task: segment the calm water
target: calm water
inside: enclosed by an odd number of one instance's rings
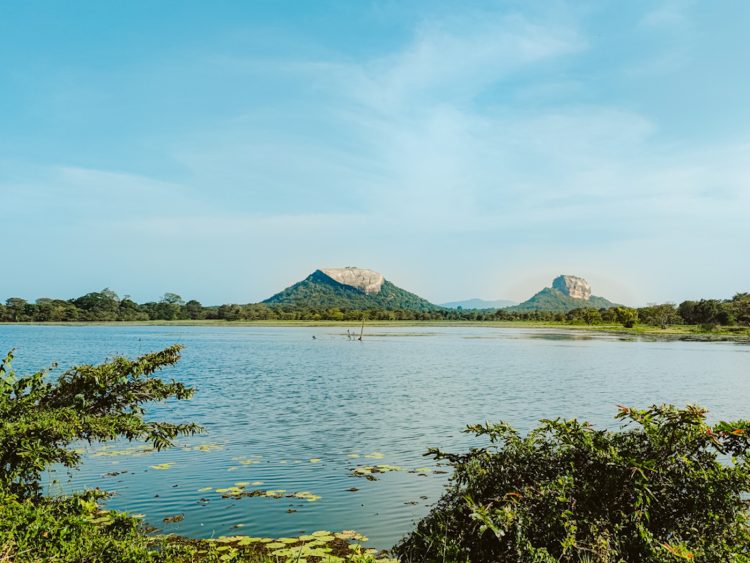
[[[541,417],[579,417],[612,427],[617,403],[638,406],[661,402],[703,404],[718,418],[750,417],[749,346],[724,343],[649,342],[558,331],[482,328],[372,328],[363,342],[347,341],[344,328],[189,327],[49,327],[0,325],[0,351],[16,347],[16,369],[23,373],[57,362],[61,369],[77,363],[98,363],[116,354],[136,355],[177,343],[186,345],[181,363],[163,374],[197,387],[193,401],[154,405],[149,412],[156,419],[199,422],[208,430],[204,436],[177,441],[181,447],[141,456],[97,456],[92,449],[81,469],[73,473],[65,488],[101,487],[116,492],[108,506],[146,515],[146,521],[169,531],[203,537],[236,534],[287,536],[319,529],[355,529],[369,536],[374,547],[388,547],[400,538],[439,496],[447,476],[436,474],[420,475],[407,470],[435,466],[421,455],[430,446],[461,450],[473,442],[461,430],[469,423],[503,419],[527,430]],[[309,491],[322,497],[316,502],[287,498],[222,499],[219,494],[198,489],[229,487],[236,482],[264,482],[256,488]],[[383,463],[404,468],[371,481],[350,475],[355,466]],[[184,522],[164,525],[161,519],[183,512]],[[199,444],[212,444],[208,452],[189,449]],[[150,468],[161,463],[173,463],[167,471]],[[133,446],[118,443],[116,451]]]

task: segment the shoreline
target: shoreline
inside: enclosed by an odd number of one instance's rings
[[[373,320],[366,322],[366,327],[449,327],[453,328],[470,327],[559,330],[564,331],[635,337],[651,340],[670,341],[723,342],[750,343],[750,328],[737,327],[727,330],[706,331],[691,325],[675,325],[664,329],[651,326],[637,326],[629,329],[618,325],[596,325],[574,324],[538,321],[427,321],[409,320],[399,321]],[[155,320],[151,321],[83,321],[61,322],[0,322],[0,326],[74,326],[78,327],[93,326],[172,326],[239,327],[361,327],[361,321],[340,321],[262,320],[232,321],[215,320]]]

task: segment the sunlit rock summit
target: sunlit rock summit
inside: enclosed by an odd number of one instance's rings
[[[591,297],[591,285],[584,279],[576,276],[566,275],[560,275],[552,281],[552,288],[557,290],[571,298],[587,300]]]
[[[605,298],[592,295],[591,286],[586,280],[580,277],[569,275],[560,275],[553,280],[552,286],[543,289],[525,302],[513,307],[509,307],[507,310],[524,312],[529,311],[542,311],[565,312],[578,308],[593,308],[598,309],[611,307],[616,305]]]
[[[366,269],[354,267],[347,267],[343,268],[328,268],[319,270],[341,284],[350,286],[361,290],[368,294],[379,293],[385,280],[382,274]]]
[[[266,299],[263,303],[318,309],[324,308],[353,309],[377,309],[427,311],[439,309],[439,307],[416,295],[398,287],[384,278],[382,274],[368,269],[352,267],[326,268],[318,269],[303,280]]]

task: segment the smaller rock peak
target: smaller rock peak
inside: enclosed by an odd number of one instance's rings
[[[319,270],[334,280],[339,283],[353,287],[361,290],[368,294],[379,293],[384,281],[383,275],[377,272],[366,269],[354,267],[346,267],[342,268],[329,268]]]
[[[561,275],[553,280],[552,287],[553,288],[572,298],[586,300],[590,299],[591,293],[591,285],[583,278],[570,275]]]

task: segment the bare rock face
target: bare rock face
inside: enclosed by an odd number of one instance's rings
[[[379,293],[381,289],[384,279],[383,275],[371,270],[353,267],[347,267],[343,268],[330,268],[320,270],[325,274],[339,283],[353,287],[361,290],[368,294]]]
[[[586,300],[590,299],[591,293],[591,285],[584,279],[579,277],[567,275],[561,275],[553,280],[552,287],[564,294],[572,298]]]

